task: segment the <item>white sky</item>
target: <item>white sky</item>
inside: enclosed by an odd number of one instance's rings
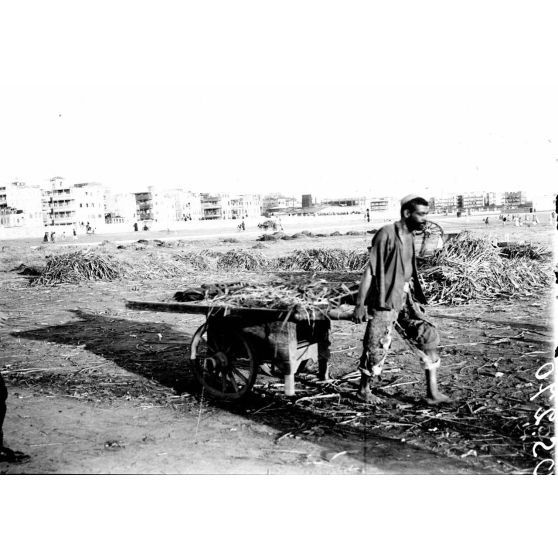
[[[0,1],[0,181],[41,181],[58,174],[72,181],[99,181],[117,190],[142,189],[151,184],[188,187],[196,191],[277,191],[335,196],[358,192],[398,195],[414,191],[433,195],[441,190],[512,189],[553,193],[558,176],[558,102],[557,71],[558,35],[551,2],[367,1],[178,1]]]

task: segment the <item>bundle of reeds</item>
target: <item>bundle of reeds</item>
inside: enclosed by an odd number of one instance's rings
[[[223,254],[221,254],[217,260],[217,269],[232,270],[257,271],[264,269],[268,266],[268,260],[261,254],[244,250],[230,250]]]
[[[448,241],[442,251],[430,258],[425,259],[421,264],[420,274],[426,295],[430,303],[439,304],[461,304],[476,300],[486,300],[498,297],[527,296],[540,289],[550,285],[550,275],[544,262],[540,262],[525,256],[517,256],[511,259],[503,257],[498,246],[486,239],[475,237],[469,233],[463,233]]]
[[[38,285],[49,286],[61,283],[78,283],[88,280],[111,281],[119,278],[122,274],[122,268],[115,262],[111,256],[97,254],[91,251],[77,251],[69,253],[48,257],[46,265],[39,276],[32,279],[32,285]]]
[[[279,258],[277,262],[277,268],[287,270],[318,271],[358,271],[364,268],[368,257],[366,253],[352,250],[332,249],[310,249],[306,250],[297,250],[291,255]]]
[[[208,261],[206,257],[201,253],[195,252],[181,252],[173,256],[175,260],[189,267],[194,270],[199,271],[207,270],[210,266]]]
[[[544,260],[550,258],[551,252],[543,246],[539,246],[529,243],[506,243],[504,244],[499,244],[500,252],[502,256],[512,259],[522,258],[534,260]]]

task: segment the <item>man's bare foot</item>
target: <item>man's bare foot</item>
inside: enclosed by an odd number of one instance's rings
[[[371,405],[381,405],[384,401],[383,399],[373,394],[369,388],[365,389],[362,388],[357,391],[356,397],[361,401]]]
[[[437,405],[445,403],[450,403],[452,402],[451,398],[441,393],[437,393],[426,397],[426,400],[427,404],[432,405]]]

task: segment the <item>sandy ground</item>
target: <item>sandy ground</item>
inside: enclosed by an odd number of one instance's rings
[[[432,409],[423,403],[423,376],[412,354],[400,339],[395,341],[382,385],[387,406],[373,411],[353,399],[354,385],[347,381],[335,384],[340,396],[317,403],[297,403],[297,399],[323,391],[312,373],[300,375],[294,399],[283,396],[279,381],[261,376],[251,397],[242,405],[221,404],[200,397],[193,385],[187,357],[188,342],[202,320],[199,316],[136,312],[124,308],[126,299],[167,300],[177,289],[217,278],[198,273],[174,280],[101,282],[51,287],[30,287],[27,279],[8,269],[13,262],[44,258],[45,253],[66,249],[60,245],[30,251],[31,241],[13,241],[4,243],[1,304],[11,318],[2,333],[0,369],[11,392],[5,428],[6,444],[31,455],[31,462],[19,465],[0,464],[0,473],[19,474],[48,473],[220,473],[375,474],[379,473],[468,474],[527,473],[533,470],[531,423],[545,396],[530,400],[542,383],[534,377],[537,369],[553,357],[551,295],[456,307],[433,306],[429,312],[440,328],[444,350],[441,385],[456,402],[448,408]],[[345,322],[333,323],[332,372],[336,380],[356,368],[364,326]],[[453,219],[442,225],[449,232],[465,225],[499,239],[516,237],[549,244],[550,226],[519,230],[496,223],[486,228],[479,221],[467,223]],[[270,257],[304,247],[364,248],[371,235],[276,242],[260,249]],[[215,239],[189,241],[187,249],[251,248],[259,231],[245,231],[234,245]],[[262,280],[257,274],[244,273],[241,277]],[[371,225],[359,222],[357,229],[366,231]],[[237,273],[219,279],[239,278]]]

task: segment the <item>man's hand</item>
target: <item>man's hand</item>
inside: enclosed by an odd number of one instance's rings
[[[364,304],[357,304],[355,307],[353,314],[353,320],[355,323],[359,323],[366,322],[367,320],[367,310]]]

